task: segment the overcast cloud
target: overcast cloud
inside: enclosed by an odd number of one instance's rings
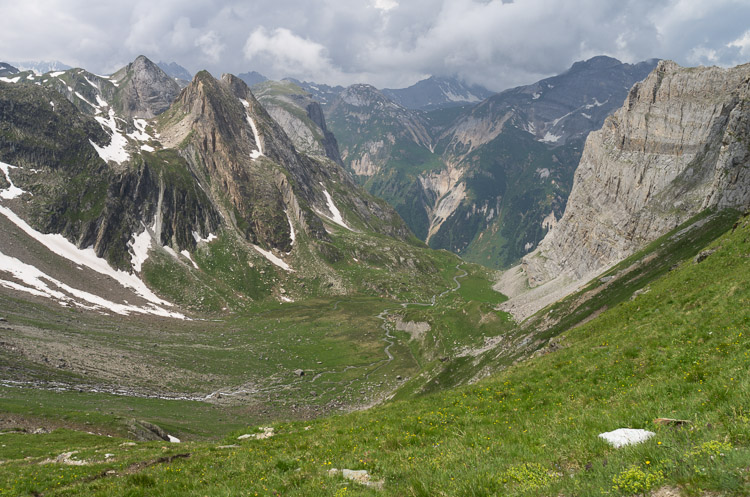
[[[155,61],[177,62],[192,72],[205,68],[217,75],[255,70],[275,80],[286,76],[329,84],[371,83],[379,87],[403,88],[429,75],[454,75],[497,91],[562,72],[576,61],[604,53],[630,63],[652,58],[669,58],[683,65],[734,65],[750,61],[750,0],[264,0],[242,1],[220,0],[137,0],[129,2],[78,0],[0,0],[0,61],[55,60],[107,75],[143,54]]]

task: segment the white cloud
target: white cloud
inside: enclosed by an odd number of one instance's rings
[[[750,56],[750,30],[748,30],[740,37],[727,44],[727,48],[738,48],[741,55],[746,56]]]
[[[195,45],[200,48],[202,53],[212,62],[219,62],[221,54],[224,50],[225,46],[221,41],[220,36],[215,31],[211,30],[198,37],[195,42]]]
[[[375,0],[374,4],[375,8],[385,11],[388,11],[396,7],[400,4],[395,0]]]
[[[3,23],[0,52],[7,60],[56,59],[100,73],[111,72],[143,53],[156,61],[175,61],[194,71],[206,68],[216,74],[254,70],[275,78],[290,76],[332,84],[367,82],[390,88],[409,85],[425,75],[459,75],[497,90],[561,72],[578,60],[605,53],[631,63],[653,57],[672,59],[682,64],[713,63],[726,66],[747,61],[750,56],[748,25],[750,2],[745,0],[579,0],[570,3],[557,0],[408,0],[213,0],[134,0],[130,2],[75,0],[36,0],[32,2],[0,1]]]
[[[699,46],[692,49],[687,57],[688,62],[692,65],[713,65],[719,63],[719,57],[717,51],[714,49],[708,48],[704,46]]]
[[[271,63],[271,69],[275,74],[299,77],[318,77],[327,75],[334,78],[340,73],[340,69],[335,68],[327,55],[327,50],[323,45],[297,35],[285,28],[277,28],[270,32],[261,26],[255,30],[248,38],[244,47],[244,54],[246,59],[251,62],[259,60],[267,64]]]

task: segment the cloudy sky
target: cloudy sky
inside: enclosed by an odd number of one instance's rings
[[[275,80],[286,76],[329,84],[371,83],[379,87],[403,88],[429,75],[454,75],[497,91],[562,72],[574,62],[604,53],[630,63],[651,58],[669,58],[683,65],[734,65],[750,61],[750,0],[242,0],[36,0],[30,1],[0,0],[0,61],[57,60],[101,74],[110,74],[142,53],[155,61],[175,61],[193,72],[204,68],[216,75],[255,70]]]

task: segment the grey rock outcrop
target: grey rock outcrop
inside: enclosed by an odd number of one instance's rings
[[[747,142],[750,136],[750,64],[728,69],[715,68],[683,68],[670,61],[662,61],[646,79],[632,88],[623,106],[604,122],[602,129],[589,134],[564,215],[534,252],[523,258],[521,268],[530,288],[564,277],[569,281],[582,280],[623,259],[706,208],[731,208],[746,209],[750,204],[750,166]],[[519,275],[519,267],[507,272]]]
[[[180,91],[180,86],[158,66],[144,56],[139,56],[135,60],[112,75],[111,80],[115,81],[118,86],[119,94],[118,110],[122,114],[132,117],[144,118],[149,119],[165,111],[169,107]]]
[[[343,167],[337,141],[332,132],[328,129],[321,105],[313,99],[311,95],[291,81],[267,81],[259,84],[252,89],[255,96],[273,118],[283,129],[292,141],[297,150],[306,154],[327,157]]]

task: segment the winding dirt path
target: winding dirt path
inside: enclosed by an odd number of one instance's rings
[[[388,315],[396,309],[386,309],[376,316],[379,320],[383,321],[381,327],[386,333],[383,339],[388,344],[384,350],[387,356],[385,362],[364,376],[367,377],[374,372],[392,361],[394,357],[390,349],[395,343],[396,338],[391,334],[391,330],[388,324]],[[429,303],[417,302],[405,302],[400,304],[402,308],[406,308],[410,306],[432,307],[436,305],[436,300],[450,293],[456,292],[461,288],[461,284],[458,280],[467,276],[468,272],[462,268],[462,264],[457,264],[456,269],[464,273],[453,277],[453,280],[456,285],[454,288],[448,289],[438,295],[433,295]]]

